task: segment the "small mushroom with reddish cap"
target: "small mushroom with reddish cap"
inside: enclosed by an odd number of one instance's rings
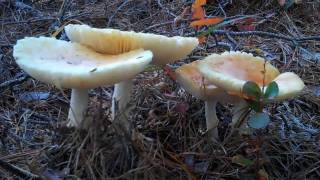
[[[69,39],[73,42],[77,42],[91,48],[100,53],[115,54],[119,54],[141,48],[152,51],[153,55],[152,64],[162,66],[164,65],[186,57],[199,43],[197,38],[191,37],[184,37],[178,36],[170,37],[149,33],[139,33],[132,31],[121,31],[116,29],[106,28],[95,28],[85,25],[70,24],[65,27],[65,31]],[[115,115],[115,102],[118,102],[119,111],[123,112],[130,99],[129,93],[132,89],[132,79],[127,81],[124,81],[115,85],[112,104],[112,114],[113,120]]]
[[[72,90],[69,113],[68,117],[70,126],[74,126],[81,128],[84,119],[88,104],[88,90],[94,88],[106,85],[110,85],[131,79],[137,74],[144,70],[144,69],[151,61],[153,56],[151,51],[147,51],[140,49],[117,55],[102,54],[82,45],[78,44],[46,37],[41,37],[37,38],[33,37],[28,37],[21,40],[18,40],[13,52],[16,62],[20,67],[34,78],[38,80],[49,84],[53,84],[59,88],[71,88]]]
[[[278,95],[273,98],[276,100],[282,100],[293,97],[297,95],[302,91],[305,86],[302,80],[295,74],[291,72],[288,72],[280,74],[277,68],[270,64],[260,57],[256,57],[251,54],[243,52],[235,51],[237,52],[232,51],[230,52],[225,52],[221,54],[214,54],[202,61],[198,65],[199,72],[211,83],[222,89],[232,95],[235,95],[245,99],[249,99],[243,92],[243,88],[246,82],[250,81],[255,82],[263,90],[263,85],[267,85],[273,81],[275,81],[279,87],[279,91]],[[238,119],[233,119],[233,124],[235,124]]]
[[[194,96],[204,101],[205,101],[205,115],[206,121],[207,131],[211,131],[215,139],[218,139],[218,131],[217,127],[219,122],[219,120],[216,114],[216,106],[217,102],[224,103],[229,103],[233,102],[237,103],[240,99],[235,96],[228,95],[224,90],[219,88],[211,83],[209,83],[206,79],[199,71],[197,67],[201,60],[197,60],[192,62],[188,64],[184,64],[175,71],[177,80],[180,85],[188,92]]]

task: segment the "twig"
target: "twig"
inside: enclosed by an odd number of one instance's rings
[[[218,47],[218,46],[222,47],[227,48],[231,51],[234,51],[235,50],[231,44],[224,42],[216,42],[213,44],[208,46],[208,48]]]
[[[231,36],[228,32],[226,35],[227,39],[231,42],[234,49],[236,49],[240,46],[239,45],[236,40],[232,37]]]
[[[73,0],[63,0],[63,1],[58,14],[59,14],[58,17],[59,20],[62,21],[65,13],[66,11],[70,5],[72,1]]]
[[[169,14],[174,17],[176,17],[178,16],[173,13],[171,12],[170,11],[168,8],[164,7],[160,0],[157,0],[158,5],[163,9]]]
[[[140,32],[145,32],[154,28],[155,28],[167,25],[172,24],[175,22],[173,21],[165,21],[167,22],[157,23],[159,24],[154,24],[148,27],[147,27],[143,30]],[[191,20],[185,19],[181,19],[178,21],[182,22],[186,22]]]
[[[299,42],[307,41],[312,40],[316,41],[320,41],[320,35],[318,36],[311,36],[299,38],[287,36],[279,34],[269,32],[259,31],[242,31],[242,32],[223,30],[210,30],[210,29],[199,34],[202,36],[203,36],[211,34],[227,35],[228,34],[232,36],[249,36],[254,35],[264,37],[269,37],[281,39],[292,42],[295,44]]]
[[[36,112],[30,109],[24,108],[22,108],[22,111],[25,111],[22,113],[28,112],[26,113],[30,113],[30,115],[42,120],[44,121],[41,121],[29,120],[29,122],[34,123],[40,124],[51,125],[54,123],[52,122],[57,122],[57,120],[53,118],[51,118]]]
[[[5,25],[12,25],[25,23],[27,24],[43,21],[56,20],[56,18],[50,17],[45,17],[41,18],[33,19],[21,21],[11,22],[6,22],[0,21],[0,25],[2,26]]]
[[[34,174],[23,169],[13,165],[7,162],[0,159],[0,167],[1,167],[6,170],[12,172],[10,173],[15,173],[13,174],[17,175],[22,178],[27,179],[40,179],[40,177]]]
[[[163,26],[174,23],[173,21],[166,21],[168,22],[164,22],[157,24],[152,25],[144,29],[142,32],[145,32],[151,29],[158,27]]]
[[[110,27],[111,24],[113,19],[118,12],[128,3],[132,0],[125,0],[117,9],[109,19],[107,25],[107,27]]]
[[[18,75],[18,78],[10,80],[7,81],[0,84],[0,92],[1,92],[5,89],[9,87],[12,87],[23,82],[27,80],[29,76],[26,74],[21,74],[23,75]]]

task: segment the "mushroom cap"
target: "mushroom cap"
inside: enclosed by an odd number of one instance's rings
[[[204,59],[198,66],[199,70],[203,76],[207,78],[209,82],[210,82],[226,91],[230,94],[239,96],[244,97],[242,93],[242,88],[244,84],[248,81],[252,81],[258,84],[262,88],[263,84],[268,85],[271,81],[276,81],[279,87],[279,95],[274,99],[283,99],[291,97],[301,91],[304,85],[301,79],[297,76],[291,73],[286,73],[279,75],[280,73],[277,68],[276,68],[262,58],[260,57],[255,57],[251,54],[237,51],[238,52],[227,52],[220,54],[213,54]],[[264,69],[264,62],[265,64],[265,73],[263,73]]]
[[[123,80],[132,79],[137,74],[144,70],[144,68],[152,61],[152,52],[140,49],[117,55],[111,55],[98,53],[91,49],[77,43],[73,43],[52,38],[44,37],[34,38],[36,37],[28,37],[18,41],[14,48],[13,55],[16,59],[16,63],[24,70],[34,78],[46,83],[56,85],[57,87],[74,88],[93,88],[104,85],[112,85]]]
[[[103,29],[99,28],[93,28],[87,25],[82,25],[70,24],[65,27],[65,31],[68,37],[71,41],[80,43],[89,47],[101,53],[114,54],[119,54],[130,51],[136,49],[141,48],[152,51],[154,56],[152,63],[158,65],[164,65],[186,57],[199,43],[197,38],[189,37],[182,37],[178,36],[170,37],[148,33],[137,33],[133,31],[122,31],[114,29],[107,28]]]
[[[274,81],[278,84],[279,90],[278,96],[275,97],[276,100],[282,100],[297,96],[300,92],[304,89],[305,85],[304,83],[299,76],[294,73],[290,72],[286,72],[281,74],[274,79]]]
[[[185,64],[180,67],[175,71],[176,75],[176,79],[181,86],[187,91],[194,96],[200,99],[205,100],[212,98],[213,98],[224,91],[214,85],[209,83],[202,75],[198,70],[197,67],[198,63],[199,65],[199,60],[195,61],[191,62],[193,63]]]
[[[181,86],[188,92],[194,96],[200,99],[205,101],[212,100],[217,100],[222,103],[228,102],[232,102],[237,101],[237,98],[227,94],[223,89],[219,88],[211,83],[200,73],[198,69],[198,65],[201,61],[202,60],[198,60],[192,62],[188,64],[185,64],[180,67],[175,71],[176,75],[176,79]]]
[[[248,81],[252,81],[256,83],[261,86],[263,85],[263,76],[264,66],[265,60],[259,57],[255,57],[251,54],[246,53],[237,51],[236,52],[230,51],[232,52],[225,52],[220,55],[218,54],[213,54],[205,58],[198,66],[199,70],[209,81],[217,86],[222,88],[231,93],[241,93],[242,86]],[[266,62],[265,84],[270,83],[273,79],[279,75],[279,71],[273,66],[270,63]]]

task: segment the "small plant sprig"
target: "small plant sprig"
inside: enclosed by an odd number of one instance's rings
[[[251,110],[255,111],[255,114],[254,114],[250,117],[248,121],[248,125],[252,128],[256,129],[260,129],[264,128],[269,124],[270,120],[270,118],[268,114],[264,112],[263,111],[266,101],[270,100],[277,96],[279,93],[279,89],[278,84],[274,81],[270,82],[266,87],[265,82],[265,69],[266,61],[264,64],[264,70],[262,71],[263,75],[263,82],[262,91],[258,84],[252,81],[247,81],[244,85],[242,91],[251,109]]]

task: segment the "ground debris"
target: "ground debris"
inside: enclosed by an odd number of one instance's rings
[[[207,17],[223,17],[228,23],[212,27],[205,26],[197,31],[190,27],[192,16],[190,11],[193,1],[137,0],[105,1],[91,0],[71,1],[67,0],[25,1],[0,0],[0,71],[2,75],[0,79],[0,179],[10,177],[53,179],[216,179],[269,179],[318,179],[320,175],[320,137],[319,133],[320,123],[320,70],[319,2],[314,1],[302,2],[285,9],[279,5],[277,1],[208,1],[204,8]],[[130,107],[133,109],[128,119],[132,126],[132,131],[127,131],[118,124],[111,124],[110,117],[112,87],[102,87],[90,91],[89,115],[92,120],[89,130],[76,130],[66,126],[70,90],[61,90],[33,79],[20,70],[14,61],[12,54],[12,49],[17,40],[27,36],[50,36],[54,34],[59,39],[67,39],[64,33],[55,33],[61,26],[68,23],[83,23],[98,27],[107,27],[168,35],[195,36],[212,28],[205,41],[188,57],[165,68],[152,67],[137,76],[134,82],[135,86]],[[231,136],[228,128],[231,115],[231,105],[219,105],[217,111],[221,122],[218,127],[223,130],[221,136],[222,142],[211,142],[207,136],[204,126],[204,103],[188,94],[175,82],[174,69],[186,63],[203,58],[209,54],[222,52],[228,50],[237,50],[249,52],[267,59],[282,71],[291,71],[297,73],[304,81],[307,87],[298,98],[270,105],[271,124],[266,131],[263,147],[257,149],[254,135],[239,135],[236,131]],[[256,152],[261,152],[258,159]]]

